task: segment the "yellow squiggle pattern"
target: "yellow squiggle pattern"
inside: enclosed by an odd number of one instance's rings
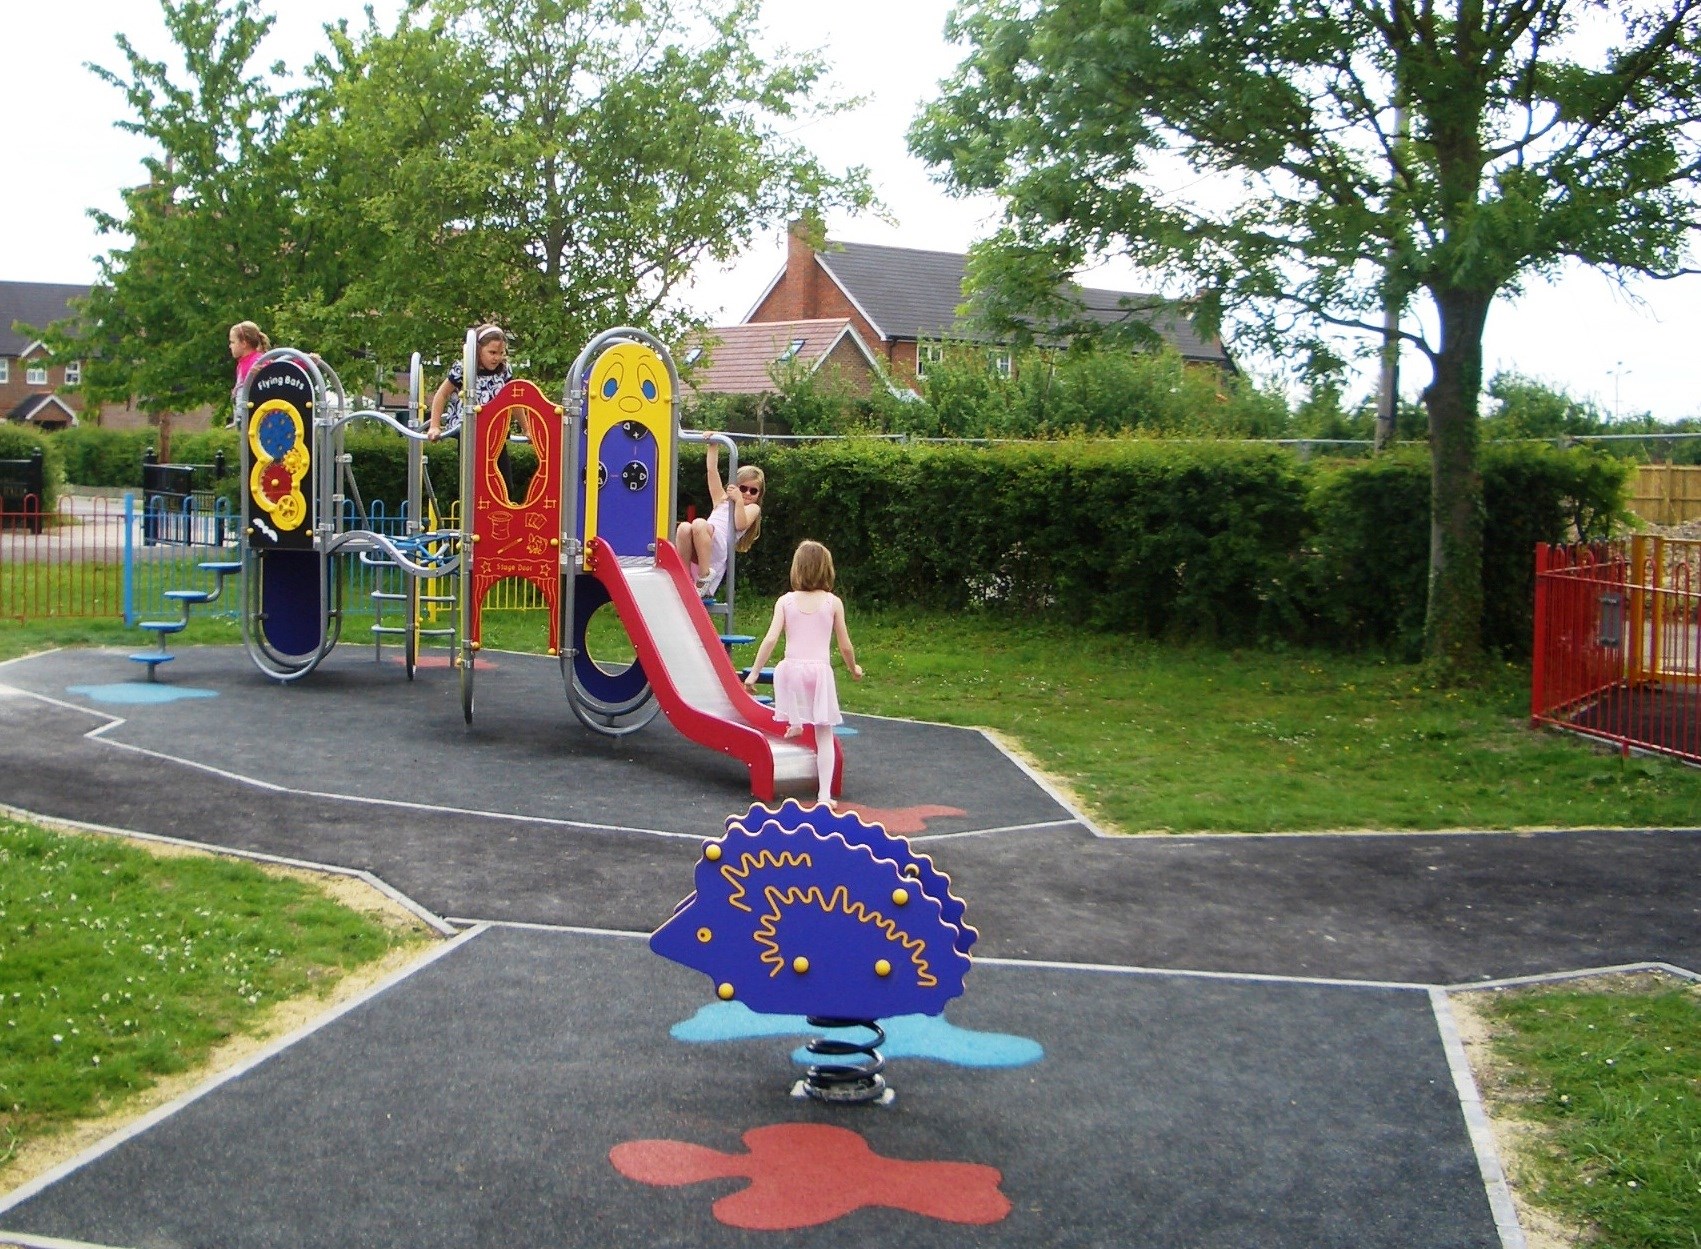
[[[936,987],[938,982],[925,955],[925,941],[900,930],[895,921],[861,903],[850,900],[846,885],[836,886],[830,898],[824,896],[819,886],[781,888],[770,884],[763,892],[769,907],[754,935],[755,941],[764,948],[759,961],[771,967],[770,978],[779,974],[787,965],[775,936],[781,908],[786,906],[815,905],[827,913],[841,912],[861,923],[872,923],[906,950],[917,973],[917,985],[923,988]]]
[[[752,872],[764,868],[811,867],[813,860],[809,853],[788,851],[776,855],[767,849],[754,854],[747,852],[741,855],[737,867],[730,862],[720,867],[720,873],[727,882],[731,890],[728,900],[730,905],[747,913],[753,913],[753,909],[742,900],[746,894],[745,881]]]

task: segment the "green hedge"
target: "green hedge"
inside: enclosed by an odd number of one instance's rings
[[[22,425],[0,421],[0,460],[29,460],[38,448],[43,451],[43,496],[40,501],[41,512],[47,514],[56,511],[58,496],[66,479],[63,455],[54,438]]]
[[[791,448],[761,457],[773,483],[763,538],[743,565],[766,592],[785,588],[791,551],[804,536],[824,541],[833,551],[846,591],[862,602],[921,605],[949,611],[981,606],[1022,611],[1049,610],[1084,626],[1159,636],[1203,636],[1242,642],[1272,632],[1281,612],[1271,601],[1305,526],[1303,486],[1291,456],[1277,450],[1228,443],[1180,444],[1137,442],[898,447],[891,444],[844,442]]]
[[[770,478],[763,536],[740,563],[740,585],[768,595],[786,589],[790,554],[800,539],[814,537],[833,549],[843,591],[860,603],[1053,612],[1084,626],[1156,637],[1303,643],[1350,649],[1373,647],[1411,658],[1421,649],[1428,576],[1430,468],[1422,448],[1372,460],[1300,462],[1286,452],[1238,443],[1143,441],[1035,443],[993,446],[913,446],[852,441],[745,448],[744,462],[761,464]],[[1530,644],[1534,544],[1602,536],[1622,512],[1627,469],[1592,451],[1511,444],[1483,449],[1485,643],[1510,657],[1526,655]],[[700,454],[686,453],[681,466],[681,503],[707,508]]]
[[[1428,571],[1430,467],[1421,447],[1370,460],[1302,462],[1284,450],[1245,442],[1135,439],[981,444],[900,444],[874,439],[741,445],[742,461],[763,466],[769,481],[762,538],[739,562],[740,589],[771,595],[786,589],[791,551],[806,536],[833,549],[843,591],[858,604],[1051,613],[1085,627],[1159,637],[1383,648],[1406,658],[1421,648]],[[1495,444],[1483,447],[1485,643],[1503,653],[1521,657],[1530,647],[1534,544],[1602,536],[1621,517],[1628,467],[1602,454],[1530,444]],[[346,440],[363,498],[393,507],[405,494],[406,442],[391,433],[356,428]],[[133,453],[137,483],[141,453],[132,436],[76,429],[43,441],[76,439],[75,464],[110,468]],[[236,435],[223,430],[173,438],[175,460],[206,463],[220,447],[237,464]],[[681,450],[680,505],[704,513],[709,505],[700,445]],[[455,498],[457,446],[448,441],[427,448],[440,504]],[[512,448],[522,479],[536,464],[528,447]],[[119,451],[86,447],[92,433],[114,439]]]

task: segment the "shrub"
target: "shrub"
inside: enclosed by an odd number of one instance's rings
[[[58,497],[65,478],[63,456],[53,437],[23,426],[0,421],[0,460],[27,460],[32,458],[36,450],[41,450],[43,455],[43,492],[39,502],[41,513],[46,514],[56,511]]]
[[[140,489],[144,451],[157,446],[157,432],[153,430],[111,430],[89,425],[83,425],[58,432],[53,438],[64,453],[67,479],[71,484],[96,487]]]

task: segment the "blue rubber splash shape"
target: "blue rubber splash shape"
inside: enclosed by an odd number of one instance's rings
[[[212,698],[217,696],[218,691],[152,683],[128,682],[102,685],[82,685],[66,687],[68,692],[98,703],[126,705],[142,705],[163,704],[185,699]]]
[[[1009,1068],[1034,1064],[1044,1057],[1043,1045],[1022,1036],[960,1028],[940,1016],[911,1014],[880,1021],[887,1035],[880,1052],[887,1058],[919,1058],[967,1068]],[[674,1025],[669,1032],[676,1040],[702,1044],[795,1035],[832,1037],[841,1032],[848,1036],[859,1034],[859,1029],[813,1029],[802,1015],[760,1015],[738,1001],[706,1004],[688,1019]],[[820,1060],[801,1047],[792,1053],[793,1060],[806,1065]]]

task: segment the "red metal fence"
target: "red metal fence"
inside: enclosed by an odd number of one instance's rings
[[[1638,536],[1625,542],[1569,546],[1538,545],[1531,720],[1577,731],[1615,743],[1701,763],[1701,542]]]
[[[0,618],[21,621],[46,617],[123,617],[125,602],[125,508],[123,499],[61,497],[59,509],[43,512],[34,495],[0,505]]]

